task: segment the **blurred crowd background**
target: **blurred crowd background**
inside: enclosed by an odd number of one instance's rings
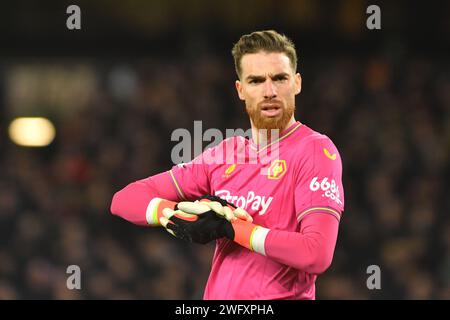
[[[297,46],[304,89],[297,99],[296,119],[332,138],[341,153],[346,206],[341,223],[333,264],[317,281],[317,299],[450,299],[450,120],[449,3],[438,1],[415,5],[402,1],[372,3],[355,0],[332,1],[225,1],[212,4],[205,1],[74,1],[82,11],[82,31],[68,31],[65,27],[67,3],[21,1],[5,4],[0,15],[3,38],[0,57],[0,299],[200,299],[209,273],[214,244],[200,245],[183,243],[161,229],[136,227],[109,213],[112,195],[128,183],[172,168],[171,151],[178,141],[171,141],[171,133],[179,127],[193,132],[193,120],[202,120],[203,129],[249,128],[248,118],[234,88],[235,74],[230,49],[241,35],[255,30],[273,28],[291,37]],[[15,145],[8,136],[8,125],[18,116],[44,116],[56,126],[56,138],[48,147],[28,148]],[[382,13],[382,30],[370,31],[365,27],[366,6],[378,3]],[[68,265],[78,265],[81,269],[81,290],[67,290]],[[366,285],[369,265],[378,265],[381,270],[381,290],[369,290]]]

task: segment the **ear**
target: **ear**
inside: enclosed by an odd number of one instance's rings
[[[302,82],[302,78],[300,74],[298,72],[295,76],[295,93],[296,95],[300,93],[301,92]]]
[[[238,95],[241,100],[245,100],[245,98],[243,94],[243,88],[242,83],[238,80],[236,80],[235,85]]]

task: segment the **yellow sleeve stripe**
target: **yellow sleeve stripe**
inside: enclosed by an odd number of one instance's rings
[[[250,244],[250,250],[253,251],[254,251],[253,243],[253,239],[255,232],[256,231],[258,227],[256,225],[255,229],[254,227],[251,233],[249,242]]]
[[[299,222],[308,214],[314,212],[318,212],[327,213],[331,214],[336,217],[339,222],[341,217],[339,213],[339,212],[331,208],[327,207],[314,207],[305,210],[298,215],[297,219]]]
[[[169,172],[169,173],[172,179],[178,193],[180,198],[183,200],[186,200],[186,198],[173,173],[171,169]]]

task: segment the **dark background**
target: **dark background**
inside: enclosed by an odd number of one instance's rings
[[[203,129],[249,128],[248,119],[234,89],[235,74],[230,49],[242,34],[263,29],[275,29],[292,38],[296,45],[303,82],[302,92],[297,99],[296,119],[331,137],[340,151],[344,167],[343,175],[346,207],[342,220],[333,264],[317,281],[317,299],[450,299],[450,206],[449,187],[450,169],[450,3],[446,1],[327,1],[299,0],[255,1],[105,1],[16,1],[0,4],[0,299],[200,299],[209,271],[214,244],[203,246],[182,243],[161,229],[136,227],[111,215],[109,209],[112,194],[128,183],[168,169],[173,165],[169,154],[176,143],[170,139],[173,130],[183,127],[193,132],[193,120],[203,120]],[[17,116],[45,116],[53,122],[58,132],[50,147],[26,148],[15,145],[8,137],[8,125]],[[66,28],[66,7],[76,3],[81,9],[82,30],[71,31]],[[74,264],[80,266],[82,274],[82,290],[68,290],[66,268]],[[366,9],[372,3],[381,7],[381,30],[368,30]],[[372,264],[381,268],[381,290],[368,290],[366,270]]]

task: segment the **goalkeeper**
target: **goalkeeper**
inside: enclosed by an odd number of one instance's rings
[[[277,32],[270,30],[254,32],[241,37],[232,50],[238,79],[235,84],[238,96],[245,104],[252,131],[251,140],[238,136],[224,140],[215,147],[206,150],[189,163],[173,166],[171,170],[131,183],[114,195],[111,207],[112,213],[138,225],[162,226],[175,236],[188,241],[203,243],[216,239],[216,248],[203,299],[315,299],[315,281],[331,264],[337,239],[339,222],[344,208],[344,196],[342,182],[342,165],[338,150],[328,137],[295,120],[295,96],[301,92],[301,77],[297,71],[297,55],[292,41]]]

